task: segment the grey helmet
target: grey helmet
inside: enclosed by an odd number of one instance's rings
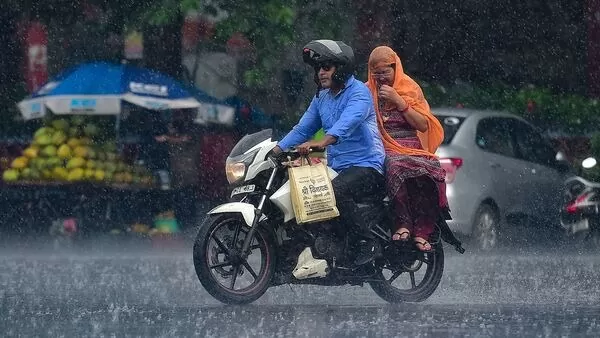
[[[353,51],[351,47],[341,41],[337,41],[322,39],[320,40],[314,40],[310,42],[303,47],[303,58],[304,62],[312,66],[315,70],[315,80],[319,85],[317,73],[322,65],[330,64],[336,66],[336,70],[331,79],[339,84],[345,83],[354,73],[354,65],[355,61]]]

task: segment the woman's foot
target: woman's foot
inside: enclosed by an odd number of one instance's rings
[[[415,246],[416,246],[419,251],[428,253],[433,251],[433,249],[431,245],[428,241],[421,237],[414,237]]]
[[[394,241],[406,241],[408,240],[410,235],[410,231],[406,228],[400,228],[393,234],[392,239]]]

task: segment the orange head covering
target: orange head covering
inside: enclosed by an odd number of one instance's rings
[[[420,87],[415,81],[405,74],[399,57],[390,47],[384,46],[379,46],[374,49],[369,57],[368,68],[368,78],[367,85],[373,97],[377,115],[378,125],[383,138],[384,145],[386,150],[406,155],[414,155],[431,156],[435,157],[435,152],[444,139],[444,131],[438,119],[433,115]],[[379,111],[378,90],[376,82],[372,74],[373,70],[383,66],[393,65],[395,65],[395,76],[393,87],[412,109],[423,115],[428,120],[428,128],[426,132],[419,132],[417,133],[424,150],[404,147],[394,140],[386,131],[383,125],[382,113]]]

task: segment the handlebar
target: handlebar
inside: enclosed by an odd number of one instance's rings
[[[323,153],[327,150],[325,148],[317,147],[313,148],[310,148],[310,153]]]
[[[312,154],[320,154],[325,152],[327,150],[324,148],[319,147],[309,148],[309,153],[305,156],[309,156]],[[281,153],[285,153],[289,156],[296,156],[300,157],[301,156],[298,151],[298,150],[293,147],[288,151],[285,151]],[[317,157],[321,157],[319,156],[314,156]]]
[[[314,148],[310,148],[309,154],[312,153],[320,153],[325,152],[326,148],[316,147],[312,147]],[[289,151],[286,152],[291,153],[297,152],[296,153],[298,152],[295,147],[291,147]]]
[[[280,165],[284,162],[289,161],[295,161],[303,156],[293,147],[289,149],[291,150],[283,151],[276,155],[272,153],[270,155],[277,164]],[[314,154],[319,156],[312,156],[313,157],[323,157],[322,153],[325,153],[325,148],[311,148],[309,153],[305,156],[310,157]]]

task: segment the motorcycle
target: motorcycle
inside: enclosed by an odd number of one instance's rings
[[[597,170],[595,158],[589,157],[582,161],[578,176],[571,177],[565,181],[565,202],[560,214],[560,219],[561,225],[570,236],[577,238],[587,240],[593,240],[596,244],[600,244],[600,183],[596,183],[589,180],[597,177],[596,173],[593,169]]]
[[[388,200],[362,201],[356,206],[377,224],[371,230],[383,249],[383,256],[370,263],[358,266],[353,265],[351,239],[337,219],[319,223],[299,224],[295,221],[288,178],[287,164],[300,158],[298,151],[286,151],[276,157],[270,155],[277,142],[272,140],[272,131],[267,129],[244,137],[233,148],[226,161],[226,175],[231,187],[230,202],[220,205],[209,211],[198,232],[193,249],[193,260],[197,277],[208,293],[221,302],[229,304],[248,304],[260,298],[269,287],[285,284],[310,284],[328,286],[369,284],[376,294],[388,302],[420,302],[432,295],[440,283],[444,267],[444,253],[442,240],[454,246],[461,254],[465,251],[446,223],[450,215],[441,215],[431,241],[433,252],[423,253],[409,244],[399,244],[391,240],[391,207]],[[403,285],[392,284],[401,276],[408,276]],[[332,179],[338,174],[328,166],[329,174]]]

